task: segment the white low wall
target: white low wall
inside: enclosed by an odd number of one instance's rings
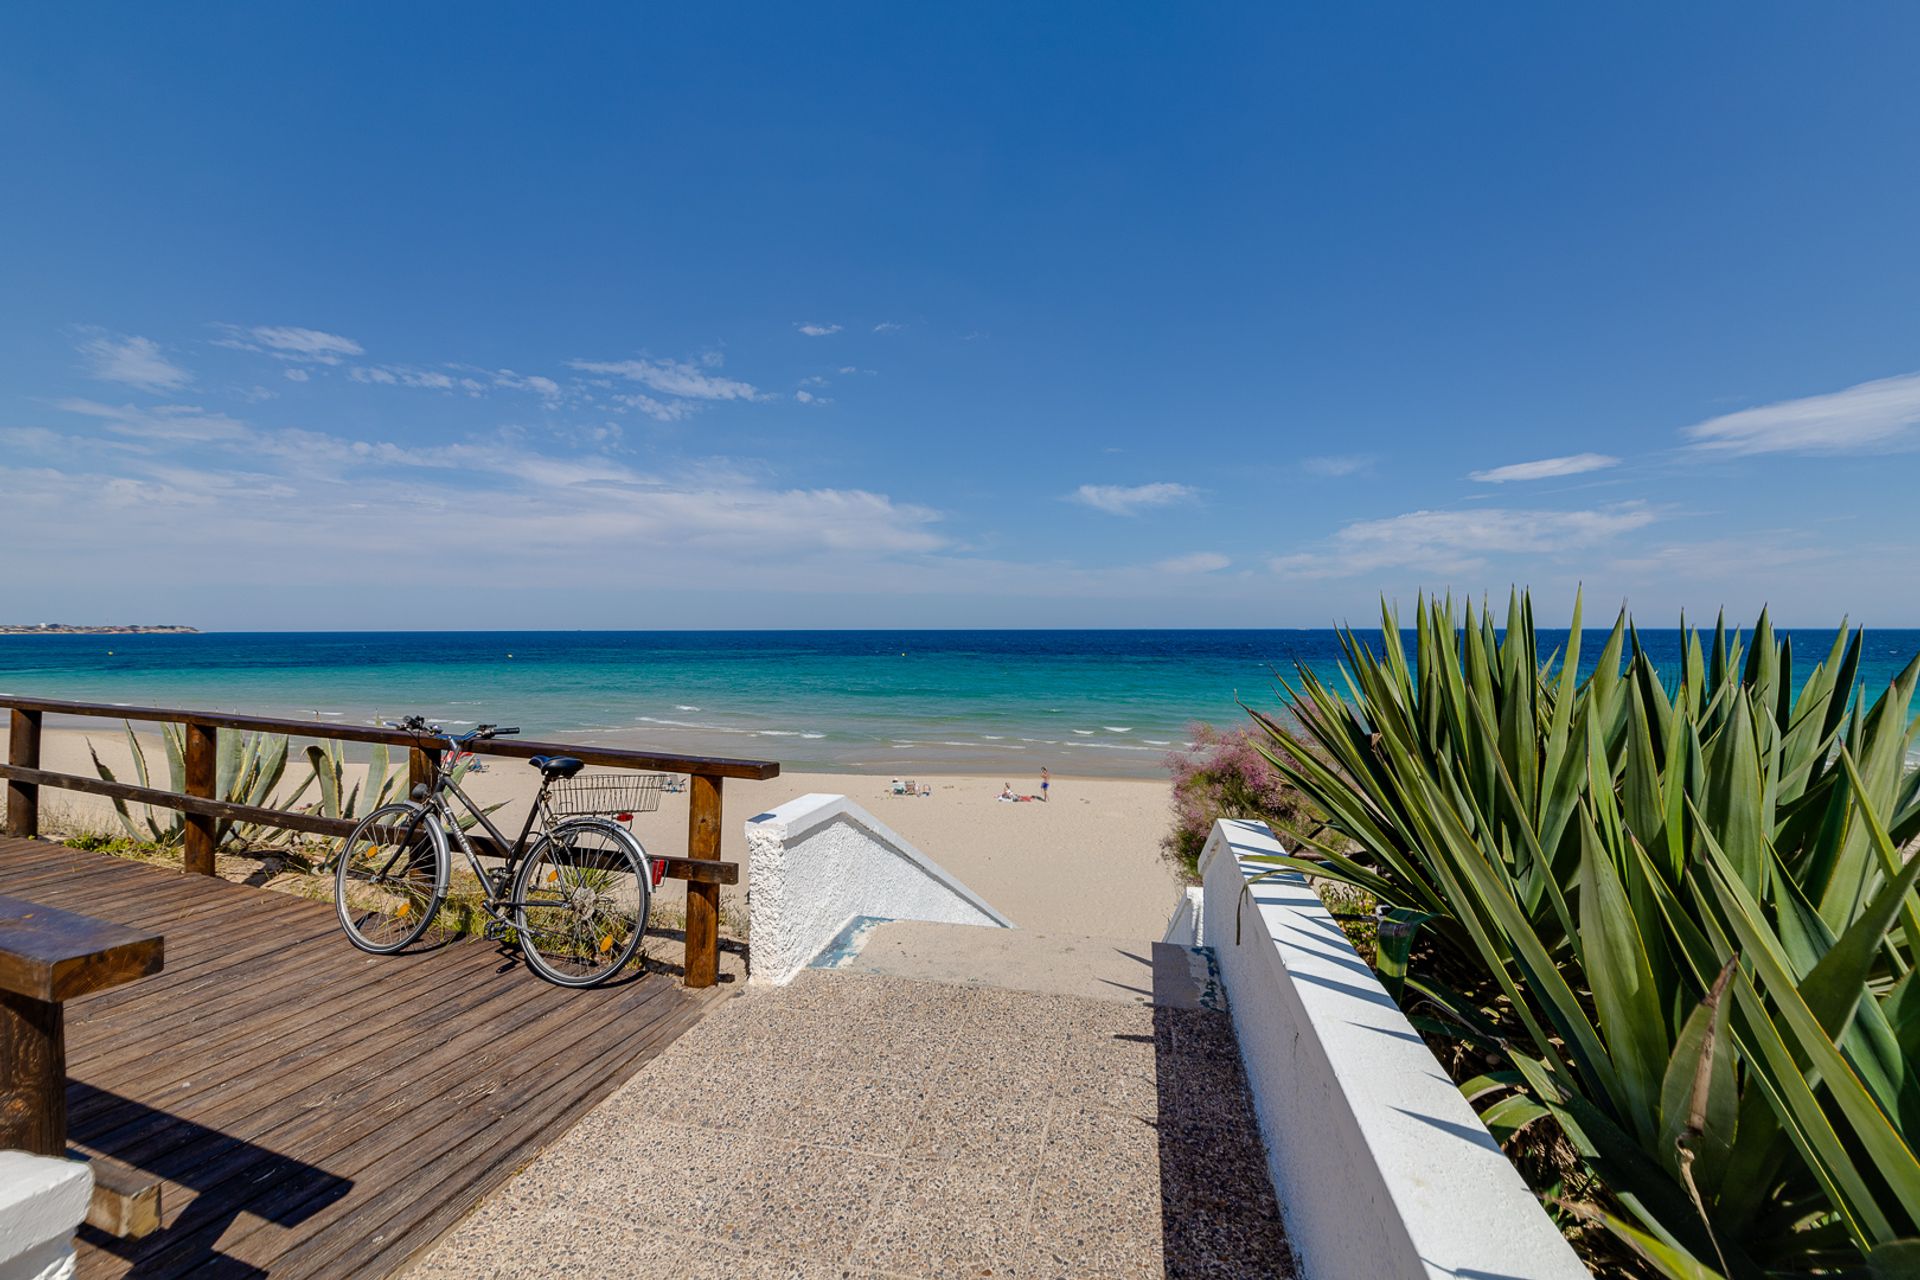
[[[1587,1272],[1455,1086],[1300,874],[1287,871],[1249,887],[1248,880],[1276,869],[1245,858],[1286,852],[1264,825],[1255,821],[1218,821],[1201,858],[1203,943],[1216,955],[1290,1241],[1311,1280],[1424,1280],[1428,1277],[1524,1277],[1528,1280],[1586,1280]]]
[[[750,820],[746,826],[749,864],[748,904],[753,957],[751,982],[780,984],[788,981],[818,955],[851,920],[862,916],[1011,928],[1013,923],[867,811],[840,795],[809,793]]]
[[[16,1150],[0,1150],[0,1280],[69,1280],[74,1275],[76,1260],[72,1242],[77,1229],[87,1214],[93,1190],[92,1168],[83,1161],[39,1156]]]
[[[1203,930],[1202,914],[1204,905],[1203,890],[1198,886],[1192,886],[1183,890],[1172,911],[1162,941],[1176,946],[1193,947],[1201,945]]]

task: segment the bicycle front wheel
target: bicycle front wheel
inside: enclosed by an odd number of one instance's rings
[[[512,896],[519,941],[530,966],[550,981],[569,987],[591,987],[613,979],[632,963],[642,944],[650,906],[651,886],[647,856],[638,839],[612,821],[584,818],[563,822],[534,844],[517,875]]]
[[[377,954],[393,954],[416,942],[431,926],[443,898],[448,880],[448,845],[438,822],[425,808],[397,802],[375,810],[360,823],[341,850],[335,872],[335,901],[338,918],[350,941],[360,949]]]

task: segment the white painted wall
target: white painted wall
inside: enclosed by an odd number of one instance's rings
[[[1285,852],[1267,828],[1255,821],[1219,820],[1199,861],[1203,882],[1203,941],[1217,957],[1290,1242],[1312,1280],[1424,1280],[1428,1277],[1506,1277],[1530,1280],[1584,1280],[1589,1275],[1460,1093],[1301,876],[1288,871],[1249,887],[1248,880],[1275,869],[1244,858]]]
[[[753,818],[746,825],[749,864],[748,897],[752,952],[751,982],[782,984],[802,969],[856,916],[1013,928],[1003,915],[863,808],[841,795],[807,794]]]
[[[89,1207],[93,1185],[92,1169],[84,1162],[40,1156],[14,1150],[0,1150],[0,1280],[67,1280],[74,1275],[76,1258],[71,1242]]]
[[[1203,891],[1200,886],[1190,886],[1183,890],[1172,911],[1162,941],[1169,944],[1185,947],[1199,946],[1203,931],[1202,917],[1204,902]]]

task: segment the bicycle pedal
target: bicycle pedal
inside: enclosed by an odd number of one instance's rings
[[[497,921],[489,921],[484,927],[484,936],[486,940],[497,941],[507,940],[511,934],[510,926]]]

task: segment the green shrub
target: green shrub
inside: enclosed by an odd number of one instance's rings
[[[1164,852],[1188,881],[1198,883],[1197,862],[1217,818],[1265,819],[1286,834],[1309,829],[1301,797],[1256,745],[1256,733],[1247,729],[1224,731],[1202,722],[1189,726],[1190,748],[1169,753],[1165,761],[1172,780],[1172,829],[1161,841]]]
[[[1255,712],[1269,761],[1326,817],[1315,860],[1275,860],[1368,891],[1381,903],[1426,917],[1427,959],[1407,975],[1404,997],[1419,1024],[1502,1052],[1510,1065],[1462,1085],[1502,1139],[1552,1119],[1579,1152],[1611,1202],[1584,1208],[1669,1276],[1920,1275],[1920,1159],[1920,986],[1911,977],[1920,942],[1920,860],[1903,861],[1897,848],[1920,832],[1920,778],[1906,768],[1918,659],[1874,703],[1854,694],[1862,639],[1843,627],[1826,656],[1795,686],[1793,651],[1762,614],[1748,649],[1718,625],[1709,641],[1690,631],[1677,681],[1664,683],[1622,612],[1591,675],[1581,681],[1578,603],[1567,654],[1539,658],[1530,600],[1515,596],[1501,632],[1490,609],[1458,614],[1451,600],[1420,603],[1411,663],[1393,609],[1384,607],[1382,652],[1343,635],[1347,696],[1300,666],[1288,720]]]

